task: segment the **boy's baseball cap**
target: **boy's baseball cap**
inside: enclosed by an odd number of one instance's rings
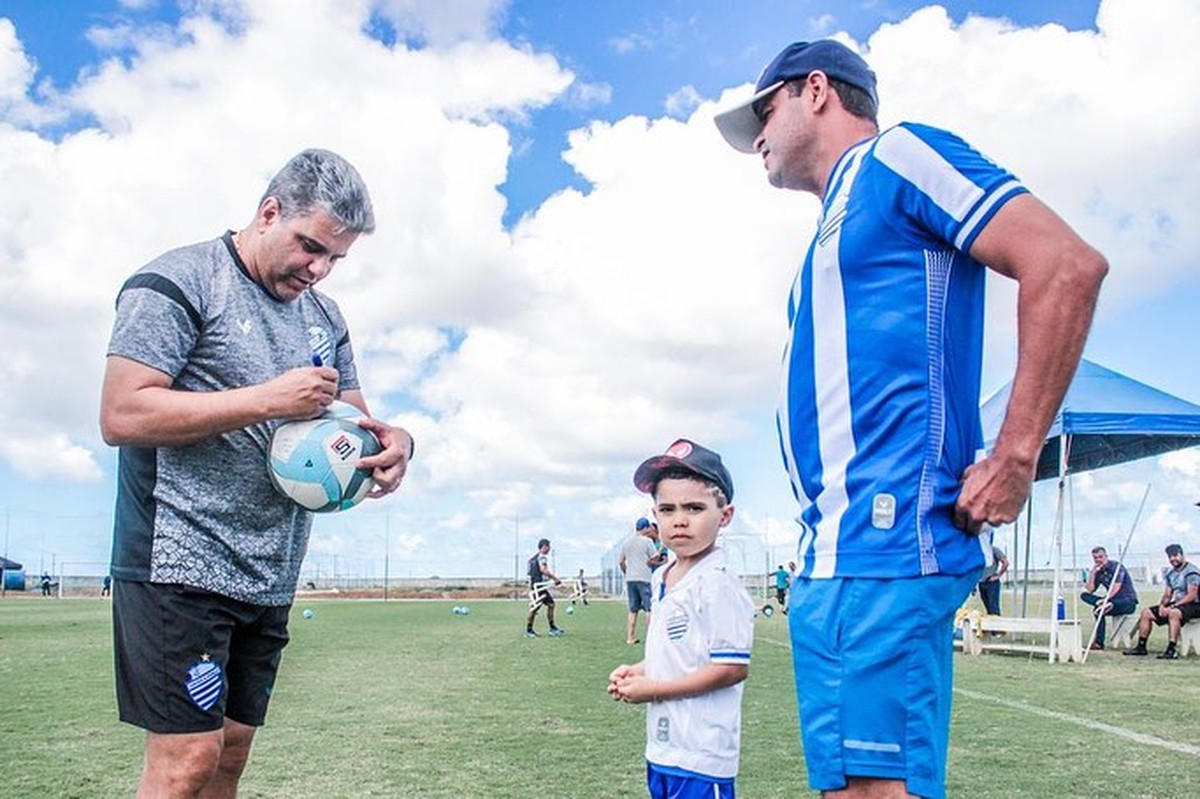
[[[731,146],[744,153],[754,153],[754,142],[763,129],[763,122],[759,115],[759,103],[775,92],[787,81],[802,78],[814,71],[822,71],[829,77],[855,86],[868,93],[877,106],[876,76],[861,56],[838,41],[826,39],[812,42],[798,42],[788,45],[765,67],[757,82],[754,95],[742,104],[717,114],[714,120],[720,132]]]
[[[642,463],[635,472],[633,482],[637,489],[645,493],[652,493],[663,472],[673,468],[683,468],[716,483],[730,503],[733,498],[733,485],[731,477],[718,454],[686,439],[679,439],[669,446],[665,454],[651,457]]]
[[[637,520],[635,527],[636,531],[640,531],[648,528],[652,525],[646,517],[642,517]]]

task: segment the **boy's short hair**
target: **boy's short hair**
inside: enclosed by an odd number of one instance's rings
[[[1101,546],[1096,546],[1091,549],[1091,554],[1107,554],[1105,547]]]
[[[1183,555],[1183,550],[1180,544],[1169,544],[1165,549],[1165,552],[1168,556]]]
[[[659,473],[648,493],[656,498],[659,484],[666,479],[684,479],[693,480],[701,483],[710,489],[717,507],[722,508],[728,504],[728,499],[720,485],[715,481],[683,466],[667,467]]]
[[[543,538],[539,540],[537,549],[540,549],[550,545],[550,540],[546,538]]]

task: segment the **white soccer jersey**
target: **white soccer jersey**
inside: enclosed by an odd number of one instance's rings
[[[646,676],[655,679],[671,679],[689,674],[708,664],[749,665],[753,634],[754,607],[738,576],[727,570],[725,553],[717,547],[699,562],[670,591],[664,591],[664,578],[676,564],[675,558],[652,575],[653,611],[647,637],[644,663]],[[656,765],[719,778],[736,777],[739,759],[741,704],[744,682],[699,696],[647,704],[647,760]]]
[[[784,358],[777,420],[784,458],[801,509],[798,560],[800,576],[898,578],[937,573],[963,574],[984,564],[983,540],[967,537],[953,525],[952,513],[961,476],[981,445],[979,404],[982,352],[985,268],[967,254],[977,235],[1004,203],[1027,190],[1015,178],[947,131],[904,123],[848,150],[833,169],[818,228],[788,302],[790,335]]]

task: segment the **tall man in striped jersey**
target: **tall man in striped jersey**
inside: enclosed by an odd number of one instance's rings
[[[949,728],[953,615],[977,580],[991,547],[985,526],[1011,522],[1027,497],[1044,436],[1078,363],[1107,262],[1013,176],[946,131],[907,122],[879,133],[875,76],[860,56],[837,42],[827,40],[789,45],[765,68],[751,101],[718,115],[717,127],[736,150],[760,154],[772,186],[814,193],[824,204],[818,228],[792,290],[778,422],[784,457],[800,507],[799,567],[789,614],[803,739],[810,784],[830,797],[942,797]],[[1018,361],[1010,403],[994,451],[978,462],[985,267],[1018,281]]]

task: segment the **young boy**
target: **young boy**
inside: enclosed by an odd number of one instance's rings
[[[724,551],[715,545],[718,532],[732,520],[732,479],[717,454],[683,438],[671,445],[665,454],[647,459],[636,471],[633,482],[639,490],[651,494],[661,537],[672,554],[667,563],[652,574],[653,609],[642,663],[620,665],[610,673],[608,691],[615,700],[647,704],[647,785],[652,799],[703,797],[733,799],[739,754],[742,683],[748,675],[755,609],[738,576],[727,569]]]

